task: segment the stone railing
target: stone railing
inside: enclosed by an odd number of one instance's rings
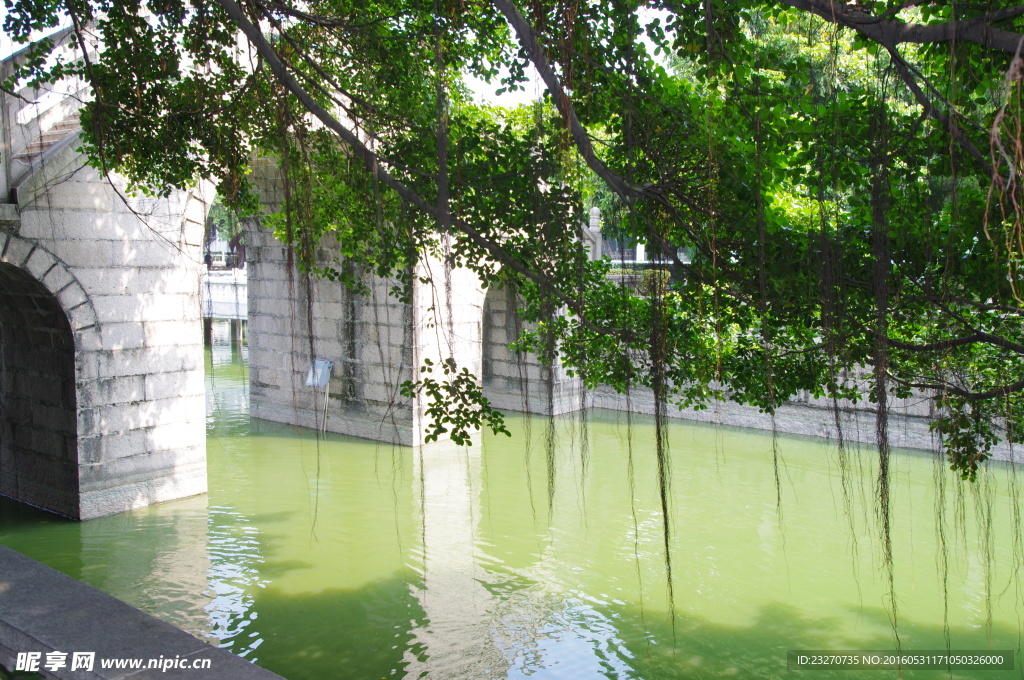
[[[69,144],[75,132],[79,129],[78,115],[82,105],[92,96],[83,78],[68,77],[54,84],[40,87],[28,86],[20,88],[14,95],[4,94],[0,111],[3,125],[2,148],[4,171],[0,177],[0,199],[12,202],[11,190],[40,163],[48,150],[68,139]],[[72,63],[82,58],[81,47],[70,29],[64,29],[48,37],[56,46],[50,58]],[[0,80],[7,80],[17,67],[25,63],[31,48],[27,47],[0,61]],[[95,54],[98,44],[87,45],[91,54]]]

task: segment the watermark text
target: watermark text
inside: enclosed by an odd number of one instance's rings
[[[92,672],[97,666],[102,669],[127,669],[131,670],[158,669],[163,672],[175,669],[184,669],[203,670],[211,668],[211,658],[183,658],[179,655],[172,657],[144,658],[97,658],[96,652],[69,652],[53,651],[51,652],[18,652],[16,658],[14,671],[37,672],[44,670],[52,672],[64,669]]]

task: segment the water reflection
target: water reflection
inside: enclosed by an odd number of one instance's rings
[[[212,564],[207,571],[209,603],[204,607],[207,616],[209,637],[221,642],[235,654],[256,660],[253,652],[263,643],[263,635],[257,630],[247,630],[257,617],[254,594],[256,589],[265,587],[269,581],[261,575],[264,561],[260,553],[259,529],[245,515],[223,507],[210,508],[209,531],[209,558]]]
[[[207,573],[213,564],[208,549],[208,514],[206,496],[199,496],[151,507],[142,512],[131,512],[81,523],[69,521],[0,497],[0,543],[28,555],[202,638],[210,636],[211,624],[208,614]]]
[[[409,677],[483,677],[490,674],[497,678],[505,667],[504,658],[495,643],[491,615],[495,608],[495,597],[485,588],[486,574],[480,562],[476,544],[476,524],[479,520],[480,466],[479,441],[475,447],[458,447],[448,441],[417,448],[414,453],[413,495],[417,505],[421,529],[422,583],[414,592],[424,615],[423,623],[412,630],[412,644],[404,655],[403,664]]]
[[[887,649],[894,645],[873,506],[874,453],[853,451],[845,488],[836,470],[835,451],[819,441],[780,437],[784,461],[779,509],[768,435],[675,422],[670,426],[673,529],[670,539],[675,580],[675,617],[667,597],[662,525],[649,423],[629,428],[619,413],[595,413],[589,418],[590,458],[585,475],[577,445],[583,431],[572,419],[559,419],[554,455],[555,495],[548,501],[543,425],[510,415],[513,438],[483,436],[468,449],[442,444],[411,450],[248,419],[245,349],[215,343],[208,358],[209,494],[78,525],[0,499],[0,541],[294,680],[365,678],[712,678],[809,677],[785,667],[789,649]],[[985,487],[964,487],[946,478],[943,464],[919,454],[897,460],[893,501],[896,588],[904,649],[945,648],[945,605],[952,649],[1017,648],[1021,602],[1019,554],[1013,554],[1016,478],[1009,467],[996,468]],[[943,601],[936,518],[945,517],[948,600]],[[953,678],[993,678],[992,671],[954,674]],[[985,544],[978,518],[991,525],[992,545]],[[951,677],[936,671],[906,673],[911,678]],[[858,672],[858,678],[895,677],[895,672]],[[626,450],[631,436],[635,461],[631,470]],[[814,678],[848,678],[842,671]]]
[[[206,496],[199,496],[159,506],[142,522],[132,512],[79,524],[81,570],[79,578],[108,593],[132,593],[130,603],[200,637],[206,637],[210,630],[206,603],[207,575],[212,559],[208,552],[208,517]]]

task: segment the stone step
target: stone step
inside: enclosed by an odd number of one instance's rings
[[[12,159],[24,162],[30,162],[43,155],[46,150],[76,130],[80,128],[79,113],[75,113],[56,123],[51,129],[44,131],[38,139],[30,143],[20,152],[14,155]]]

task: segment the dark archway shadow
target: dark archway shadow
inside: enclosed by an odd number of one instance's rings
[[[72,518],[80,517],[74,337],[67,317],[55,296],[28,274],[9,264],[0,264],[0,494]]]

